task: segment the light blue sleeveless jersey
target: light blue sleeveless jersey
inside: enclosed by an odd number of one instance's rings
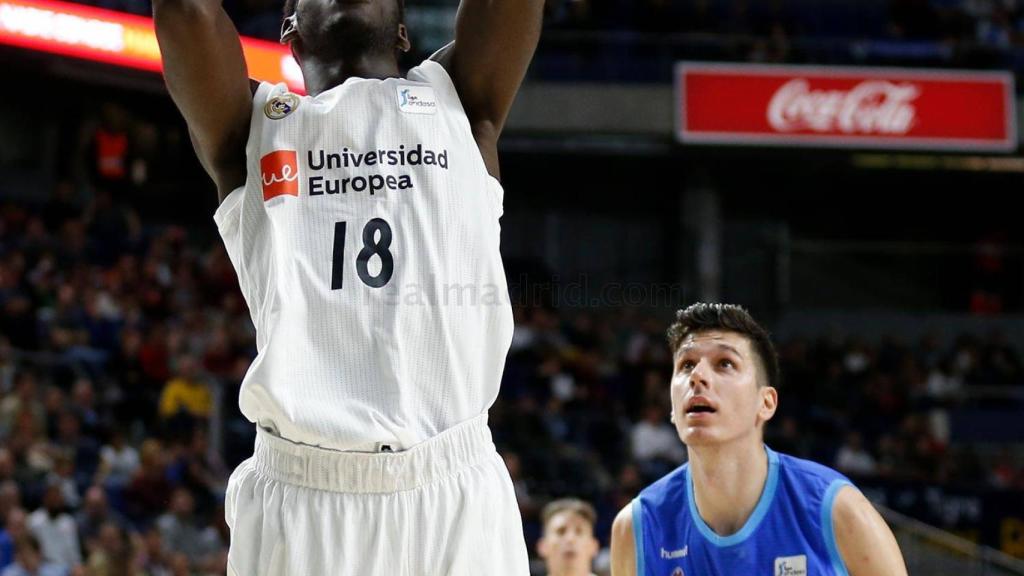
[[[685,464],[645,489],[633,502],[632,509],[638,576],[849,576],[836,546],[832,523],[832,506],[839,489],[852,483],[840,473],[819,464],[777,453],[766,447],[769,464],[767,480],[760,499],[746,524],[735,534],[725,537],[715,534],[699,515],[695,502],[689,465]]]

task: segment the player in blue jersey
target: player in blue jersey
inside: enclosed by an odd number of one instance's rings
[[[841,474],[821,465],[774,452],[763,443],[763,428],[777,408],[779,372],[777,356],[767,332],[743,309],[734,305],[696,304],[679,312],[668,333],[675,368],[671,384],[672,420],[689,452],[689,462],[651,485],[617,515],[612,534],[612,576],[903,576],[908,573],[893,533],[866,498]]]

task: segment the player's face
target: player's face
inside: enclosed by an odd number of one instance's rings
[[[748,339],[737,333],[722,331],[710,331],[691,335],[681,344],[674,359],[674,372],[671,386],[672,418],[681,440],[689,446],[718,445],[759,434],[759,427],[774,414],[777,397],[774,388],[759,385],[760,372],[757,358]]]
[[[593,535],[593,527],[587,520],[571,510],[566,510],[555,515],[550,519],[545,527],[544,535],[538,543],[538,552],[547,564],[548,573],[565,573],[589,576],[593,560],[598,553],[599,543]]]
[[[296,7],[298,34],[304,53],[329,58],[336,56],[348,57],[374,51],[393,53],[397,48],[406,49],[408,42],[404,26],[401,22],[399,0],[298,0]]]

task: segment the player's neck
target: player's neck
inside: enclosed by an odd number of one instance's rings
[[[702,519],[718,535],[727,536],[738,532],[750,517],[761,496],[768,475],[768,460],[763,443],[758,437],[755,442],[745,439],[725,445],[713,446],[695,446],[689,448],[690,474],[693,482],[696,507]]]
[[[386,55],[369,53],[342,59],[319,59],[314,56],[306,56],[302,59],[301,67],[306,86],[307,93],[314,96],[341,84],[351,77],[383,79],[400,76],[400,71],[396,60]]]
[[[557,567],[552,567],[548,573],[548,576],[579,576],[582,574],[585,576],[591,576],[592,573],[589,569],[582,572],[580,571],[579,567],[569,566],[559,568]]]

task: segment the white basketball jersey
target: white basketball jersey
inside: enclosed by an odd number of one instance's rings
[[[429,60],[408,72],[407,79],[351,79],[315,97],[291,95],[284,85],[261,84],[256,92],[248,148],[248,180],[226,198],[214,215],[257,330],[257,356],[243,379],[240,410],[248,419],[292,441],[341,450],[372,450],[380,444],[406,449],[487,410],[495,400],[512,334],[513,322],[499,246],[503,188],[487,171],[452,81],[440,63]]]

